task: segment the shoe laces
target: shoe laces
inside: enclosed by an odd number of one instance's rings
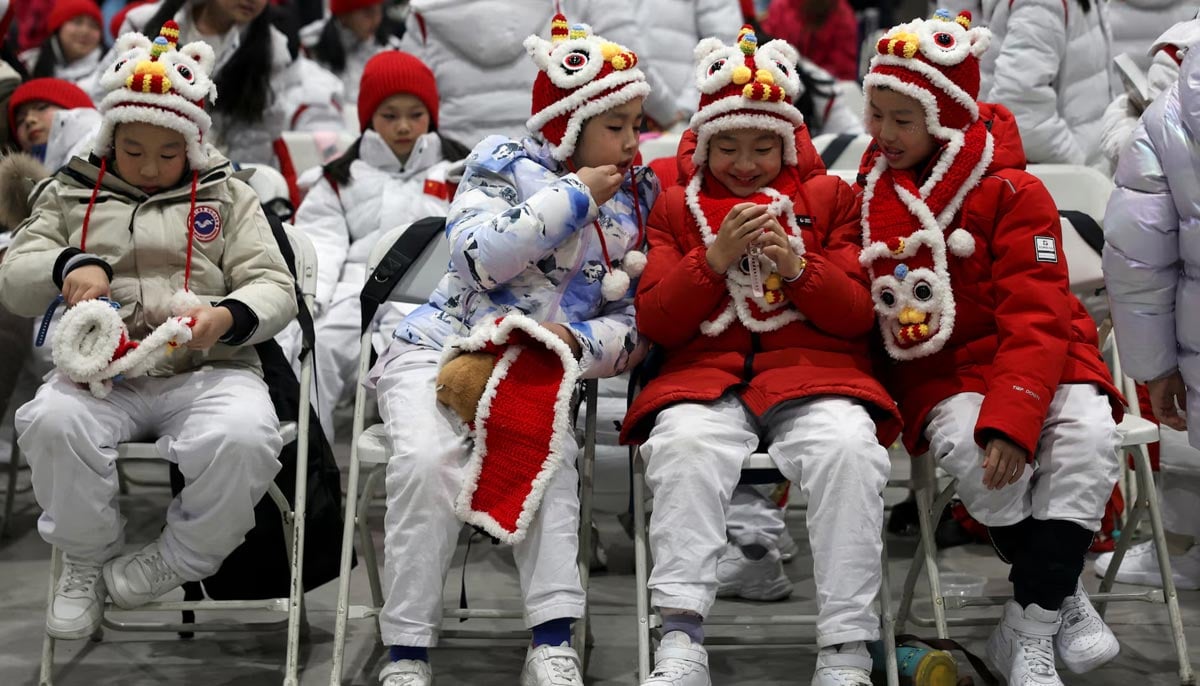
[[[839,686],[871,686],[870,678],[865,678],[861,670],[849,667],[834,666],[825,668],[825,674],[836,679]]]
[[[562,684],[568,686],[580,683],[580,675],[575,661],[568,657],[564,656],[553,656],[546,659],[547,670],[553,684]]]
[[[168,582],[176,577],[176,573],[167,564],[159,551],[156,549],[148,555],[139,557],[139,561],[146,572],[148,579],[153,585],[157,585]]]
[[[62,592],[67,593],[77,592],[84,593],[90,593],[100,575],[100,568],[96,566],[67,563],[64,567],[62,575]]]
[[[1043,676],[1048,676],[1055,673],[1055,659],[1051,640],[1047,637],[1021,634],[1017,632],[1016,636],[1021,647],[1030,672]]]
[[[1064,627],[1070,628],[1083,623],[1090,618],[1090,614],[1087,610],[1085,602],[1081,595],[1074,594],[1065,598],[1062,603],[1060,616]]]
[[[695,663],[681,658],[667,658],[656,664],[654,669],[650,676],[654,678],[676,679],[686,675],[693,671]]]

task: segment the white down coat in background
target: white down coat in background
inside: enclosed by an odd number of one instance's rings
[[[687,120],[698,107],[699,92],[695,85],[695,62],[693,54],[696,45],[702,38],[715,37],[727,43],[732,42],[743,23],[739,0],[642,0],[636,4],[636,17],[643,34],[643,52],[639,54],[639,61],[652,65],[663,78],[664,83],[654,85],[669,94],[675,107]]]
[[[412,0],[401,49],[420,58],[435,73],[439,94],[439,131],[470,149],[488,135],[500,135],[517,140],[529,135],[524,123],[529,118],[532,87],[537,69],[521,43],[533,33],[548,39],[556,3],[551,0]],[[569,23],[589,23],[594,33],[633,50],[639,57],[639,66],[653,89],[644,104],[646,114],[660,121],[669,121],[675,110],[673,101],[653,63],[645,57],[645,44],[654,37],[644,33],[635,20],[632,0],[561,0],[562,10]]]
[[[980,100],[1003,104],[1015,114],[1028,163],[1086,164],[1110,172],[1100,146],[1103,112],[1113,98],[1110,79],[1111,43],[1105,1],[1091,0],[1091,9],[1085,13],[1077,0],[984,0],[982,21],[993,33],[992,43],[982,59]]]
[[[1200,50],[1190,50],[1184,60],[1178,82],[1148,107],[1128,146],[1121,153],[1115,179],[1116,187],[1106,208],[1103,265],[1114,327],[1125,372],[1137,381],[1160,379],[1179,369],[1187,386],[1189,440],[1192,446],[1200,449],[1200,316],[1200,223],[1200,140],[1195,132],[1200,131]]]
[[[1108,0],[1108,17],[1112,32],[1113,56],[1129,54],[1143,71],[1149,70],[1151,62],[1150,47],[1159,35],[1175,24],[1195,17],[1200,3],[1190,0]]]
[[[448,208],[446,173],[451,164],[443,159],[440,139],[436,133],[426,134],[417,140],[407,161],[401,164],[383,139],[373,129],[363,133],[359,159],[351,164],[351,183],[339,186],[336,192],[328,180],[323,178],[309,191],[297,212],[294,224],[311,238],[319,255],[318,268],[317,302],[319,308],[360,291],[366,279],[366,261],[376,241],[388,230],[430,216],[445,216]]]

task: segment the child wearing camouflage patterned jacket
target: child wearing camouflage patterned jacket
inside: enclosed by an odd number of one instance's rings
[[[382,638],[391,648],[392,661],[381,673],[382,686],[431,683],[428,648],[435,645],[442,612],[442,588],[462,523],[455,501],[465,482],[478,477],[467,464],[476,437],[456,414],[438,405],[436,383],[444,349],[501,318],[519,314],[541,325],[537,332],[565,354],[569,346],[583,378],[617,375],[635,363],[639,349],[631,295],[645,258],[639,250],[644,240],[643,220],[660,190],[651,171],[634,166],[643,101],[650,89],[631,52],[578,26],[569,30],[561,14],[552,23],[552,43],[532,35],[524,44],[540,69],[532,91],[531,137],[516,141],[493,135],[479,143],[466,161],[466,171],[448,215],[446,229],[451,255],[449,269],[427,303],[406,317],[372,374],[393,454],[387,468],[385,605],[379,619]],[[579,510],[573,438],[564,441],[554,476],[539,484],[541,503],[520,540],[511,538],[523,593],[526,623],[533,637],[521,684],[583,684],[578,656],[570,644],[570,623],[584,614],[585,596],[577,569]]]

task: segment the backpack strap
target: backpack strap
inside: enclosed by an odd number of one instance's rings
[[[300,355],[301,360],[313,350],[315,343],[315,333],[313,319],[307,307],[302,293],[296,268],[295,254],[282,222],[279,217],[270,212],[264,212],[271,228],[272,234],[293,277],[293,287],[295,292],[298,310],[297,319],[302,332],[302,344]]]
[[[838,134],[826,147],[820,154],[823,163],[828,170],[833,165],[847,149],[857,136],[853,134]]]
[[[398,238],[369,277],[360,294],[361,310],[360,332],[365,332],[373,320],[380,306],[388,300],[393,290],[408,270],[420,257],[427,246],[445,232],[445,217],[428,217],[412,223]]]
[[[1079,235],[1098,255],[1102,255],[1104,240],[1103,230],[1092,216],[1084,212],[1073,210],[1059,210],[1060,217],[1067,219]]]

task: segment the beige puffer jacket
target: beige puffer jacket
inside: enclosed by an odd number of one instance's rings
[[[297,310],[292,278],[252,188],[233,176],[232,164],[209,145],[210,162],[199,176],[195,200],[197,228],[191,264],[190,290],[212,305],[229,298],[245,305],[256,316],[258,325],[230,333],[241,334],[235,345],[218,344],[206,352],[179,349],[150,374],[163,377],[215,363],[259,369],[258,357],[250,345],[272,338],[295,316]],[[87,254],[101,258],[112,268],[111,299],[121,304],[121,313],[133,340],[140,340],[172,314],[169,305],[172,295],[184,287],[191,191],[190,173],[174,188],[149,196],[119,178],[111,167],[104,176],[92,208],[86,244]],[[0,268],[0,303],[20,316],[40,316],[60,291],[53,280],[64,252],[79,249],[83,222],[100,169],[82,158],[76,158],[34,190],[32,215],[21,225]]]

